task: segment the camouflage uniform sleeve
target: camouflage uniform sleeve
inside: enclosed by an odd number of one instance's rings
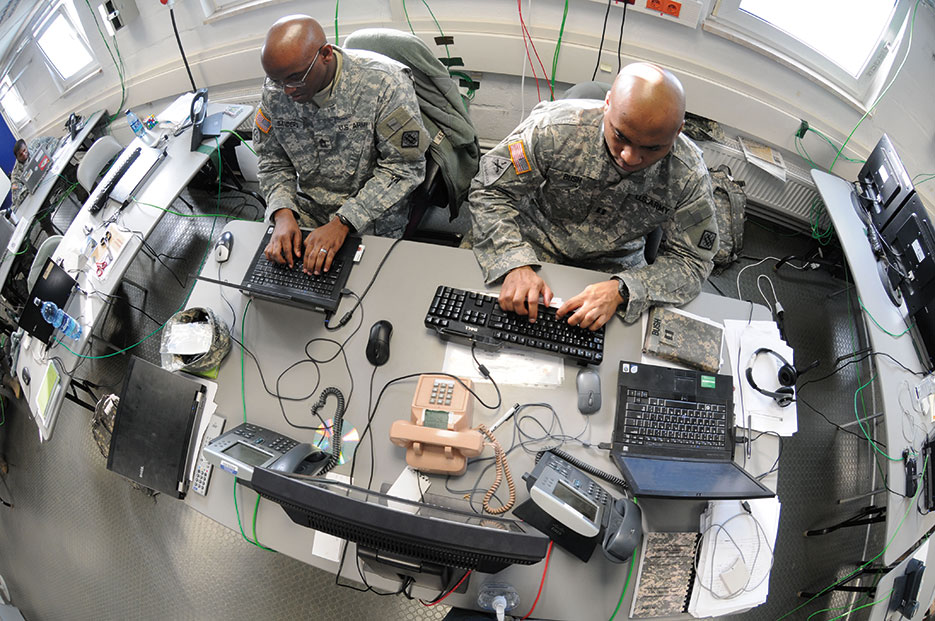
[[[265,219],[271,222],[273,213],[280,209],[287,208],[294,211],[296,207],[297,175],[292,163],[276,136],[276,130],[272,125],[268,105],[264,100],[257,109],[254,121],[253,134],[254,149],[258,157],[258,178],[260,194],[265,197],[267,205]]]
[[[623,281],[628,289],[629,300],[625,308],[617,312],[627,324],[634,322],[652,305],[674,304],[679,305],[690,301],[700,293],[702,283],[708,276],[713,268],[713,257],[718,247],[718,232],[714,198],[710,177],[706,174],[688,181],[673,217],[663,225],[663,245],[654,263],[644,267],[619,273],[614,277]]]
[[[23,183],[22,178],[24,166],[17,161],[11,173],[11,199],[12,207],[15,208],[19,206],[25,199],[28,194],[28,192]]]
[[[56,151],[58,147],[58,143],[59,139],[51,136],[45,136],[47,137],[42,137],[37,140],[39,147],[47,153],[50,157]]]
[[[528,265],[538,267],[540,262],[532,246],[524,238],[515,217],[526,204],[533,208],[530,200],[536,189],[543,183],[545,168],[550,160],[551,136],[530,117],[493,149],[482,157],[478,173],[472,181],[469,197],[473,236],[473,249],[487,284],[493,283],[515,268]]]
[[[394,75],[387,88],[380,96],[380,103],[376,120],[376,139],[377,157],[373,174],[364,184],[356,195],[347,199],[337,212],[348,220],[358,231],[362,230],[389,209],[401,201],[417,186],[423,181],[425,173],[425,153],[431,140],[422,122],[411,74],[409,69]]]

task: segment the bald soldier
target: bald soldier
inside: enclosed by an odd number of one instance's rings
[[[259,159],[259,186],[267,202],[266,217],[274,223],[274,232],[265,252],[270,260],[291,265],[301,260],[304,271],[317,274],[330,269],[333,258],[348,234],[356,232],[399,237],[405,228],[408,211],[405,198],[424,178],[424,153],[430,141],[421,119],[410,70],[402,64],[378,54],[361,50],[347,50],[328,44],[319,22],[302,14],[280,18],[269,30],[261,53],[261,63],[267,76],[252,134]],[[297,201],[297,189],[309,195],[312,201]],[[317,227],[303,238],[300,227]]]
[[[622,69],[603,103],[597,100],[562,100],[538,104],[519,127],[483,158],[469,196],[476,256],[488,285],[503,278],[499,301],[502,308],[536,319],[539,296],[548,306],[554,294],[535,269],[545,262],[573,265],[612,273],[610,279],[590,285],[563,303],[557,314],[573,325],[596,330],[617,313],[627,322],[634,322],[650,305],[681,304],[694,298],[712,269],[718,238],[712,185],[698,148],[680,132],[684,122],[685,100],[681,84],[671,73],[655,65],[637,62]],[[655,262],[648,266],[643,256],[645,236],[660,225],[665,237]]]

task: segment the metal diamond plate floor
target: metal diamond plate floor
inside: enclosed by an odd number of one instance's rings
[[[412,620],[443,619],[445,606],[430,609],[400,597],[379,597],[334,586],[334,576],[245,543],[238,534],[171,500],[148,497],[105,469],[105,462],[89,433],[89,412],[66,401],[51,442],[39,445],[36,429],[19,402],[5,412],[9,469],[0,497],[14,503],[14,509],[0,507],[0,572],[27,619],[396,619]],[[865,441],[838,431],[807,408],[799,406],[799,433],[784,442],[779,480],[782,515],[768,603],[732,620],[775,620],[801,603],[797,591],[822,589],[881,546],[882,527],[843,530],[821,538],[803,539],[802,531],[840,520],[868,501],[837,505],[833,499],[857,495],[870,489],[876,466]],[[141,253],[127,274],[129,281],[122,293],[132,306],[143,307],[149,318],[122,301],[113,307],[102,334],[122,348],[143,339],[185,302],[189,274],[197,271],[211,236],[223,228],[223,220],[197,216],[220,213],[228,217],[256,217],[258,208],[250,197],[226,191],[219,202],[213,192],[192,190],[183,195],[195,211],[178,201],[172,208],[181,215],[167,214],[150,241],[156,260]],[[785,310],[787,334],[800,366],[820,357],[827,369],[829,361],[858,347],[847,292],[829,296],[847,285],[824,271],[773,270],[774,260],[744,271],[741,283],[742,298],[762,302],[756,287],[757,274],[770,274]],[[803,390],[807,402],[841,425],[853,419],[849,398],[858,384],[857,370],[852,366],[834,378]],[[814,246],[812,240],[747,222],[745,254],[756,258],[805,253]],[[126,366],[125,355],[86,362],[78,374],[118,388]],[[820,613],[814,619],[830,619],[855,604],[858,596],[837,595],[820,599],[787,618],[802,619],[823,608],[845,607],[837,611]],[[740,268],[753,262],[743,259],[705,286],[736,297],[735,279]],[[135,355],[158,362],[158,339],[151,338],[134,349]],[[75,211],[65,205],[55,220],[61,228]],[[599,619],[603,615],[584,608],[581,619]],[[864,610],[849,618],[866,619]]]

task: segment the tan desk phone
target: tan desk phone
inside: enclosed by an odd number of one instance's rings
[[[390,428],[390,439],[394,444],[407,448],[406,455],[407,464],[421,472],[460,475],[466,471],[468,457],[478,456],[484,448],[484,437],[480,431],[472,429],[473,399],[465,386],[472,387],[471,380],[462,378],[463,385],[449,375],[420,375],[412,403],[410,420],[396,420]]]

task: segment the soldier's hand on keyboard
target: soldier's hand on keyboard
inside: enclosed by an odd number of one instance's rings
[[[300,230],[293,213],[290,209],[279,209],[273,215],[274,229],[269,242],[264,252],[267,259],[280,264],[287,263],[291,269],[294,264],[295,260],[301,256],[302,238]]]
[[[529,266],[523,266],[512,270],[505,276],[499,297],[499,304],[504,310],[514,312],[520,315],[529,315],[529,322],[535,322],[538,312],[538,301],[541,294],[546,307],[550,304],[553,296],[553,292],[539,275]]]
[[[569,313],[573,313],[567,320],[570,325],[575,325],[592,330],[597,330],[613,317],[618,307],[623,301],[618,292],[618,281],[611,280],[589,285],[584,291],[568,300],[557,310],[556,317],[562,317]]]
[[[305,254],[303,265],[304,272],[317,275],[330,270],[332,262],[343,244],[349,230],[336,216],[328,223],[313,230],[307,237],[305,241]]]

